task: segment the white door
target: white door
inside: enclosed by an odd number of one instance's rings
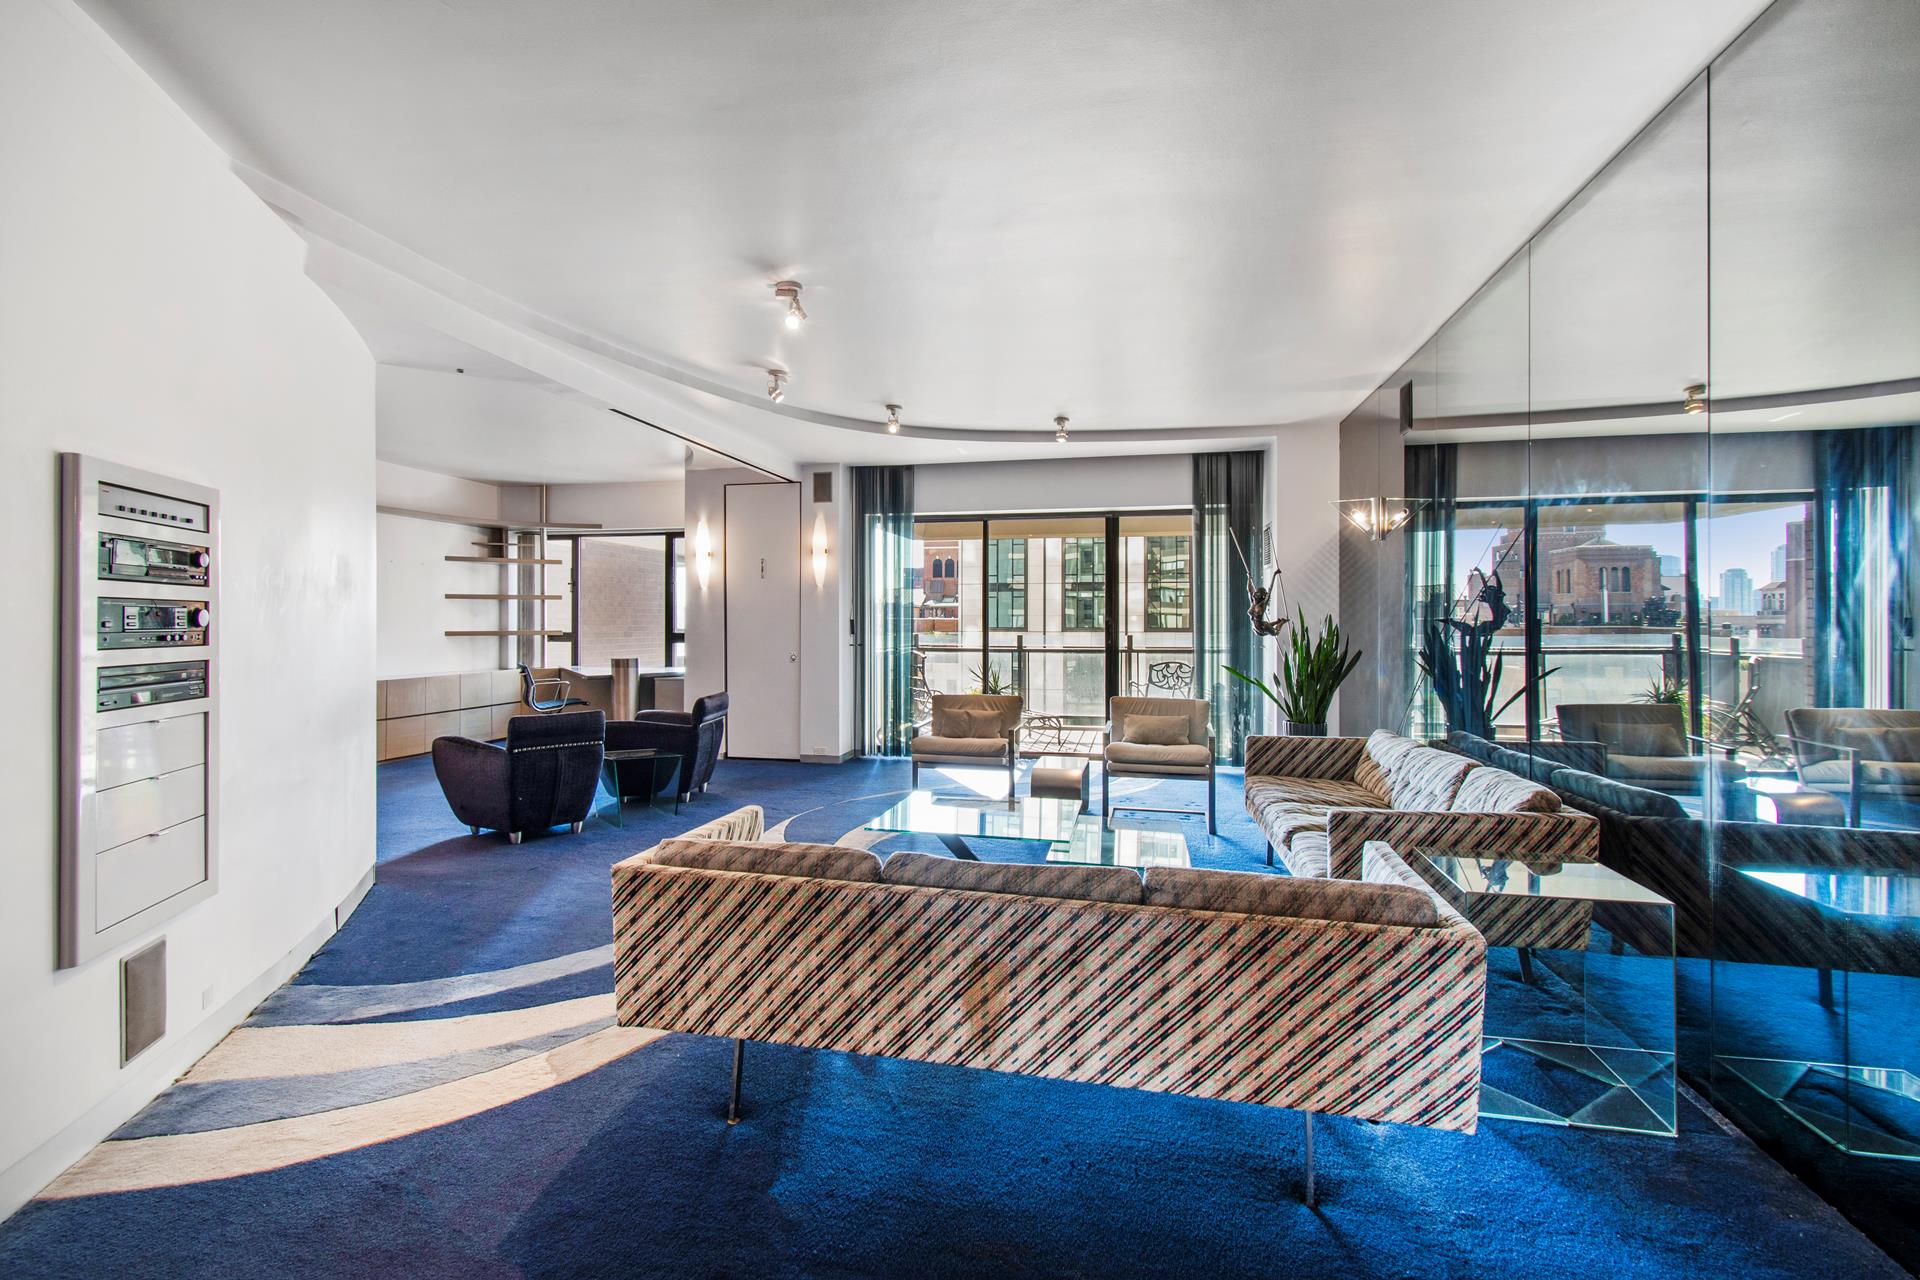
[[[797,759],[800,753],[799,711],[800,707],[799,621],[801,581],[800,485],[791,483],[729,485],[725,491],[726,674],[730,704],[726,753],[733,758]]]

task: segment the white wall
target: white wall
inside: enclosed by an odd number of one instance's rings
[[[801,758],[829,763],[844,758],[856,749],[855,700],[856,654],[848,624],[854,613],[853,526],[849,468],[842,466],[809,467],[802,473],[801,514],[802,581],[801,602]],[[823,472],[831,476],[832,502],[814,503],[814,475]],[[823,540],[826,553],[820,576],[814,572],[816,538]]]
[[[226,161],[67,0],[18,0],[0,7],[0,432],[0,468],[11,478],[0,518],[20,608],[41,622],[18,629],[10,653],[27,695],[13,699],[8,767],[0,773],[0,807],[9,817],[0,882],[0,1213],[8,1212],[168,1083],[332,932],[336,909],[370,873],[374,844],[374,435],[372,362],[352,329],[303,274],[300,240],[231,175]],[[55,971],[56,748],[57,451],[79,450],[220,489],[224,503],[219,893],[162,928],[168,940],[168,1036],[125,1069],[118,1063],[118,956]]]
[[[556,523],[580,522],[597,524],[607,530],[668,531],[681,529],[685,510],[683,481],[677,480],[553,485],[549,487],[548,518]]]
[[[1151,456],[1080,459],[1039,458],[1029,461],[926,465],[915,467],[915,514],[1035,513],[1056,510],[1126,510],[1191,506],[1192,496],[1192,465],[1189,453]]]
[[[381,460],[376,463],[376,493],[379,506],[492,521],[501,518],[501,492],[499,486]]]
[[[477,527],[384,514],[377,516],[377,677],[384,679],[491,669],[501,666],[501,640],[497,637],[448,637],[445,631],[497,629],[501,626],[501,602],[445,599],[446,593],[498,593],[504,590],[500,566],[446,561],[446,555],[492,554],[472,543],[482,535]]]
[[[686,613],[687,660],[686,697],[689,708],[695,699],[726,688],[725,620],[726,614],[724,562],[725,534],[724,486],[730,483],[755,483],[767,477],[746,467],[688,471],[685,488],[685,522],[689,589]],[[707,571],[707,584],[701,583],[702,561]],[[739,708],[734,714],[752,714],[752,708]]]
[[[1339,425],[1331,421],[1321,424],[1291,427],[1276,435],[1266,457],[1267,519],[1272,523],[1276,566],[1282,571],[1285,603],[1291,617],[1303,608],[1310,624],[1317,628],[1329,614],[1339,619],[1339,517],[1335,504],[1339,487]],[[1270,676],[1278,671],[1280,643],[1291,638],[1287,632],[1267,643],[1266,668]],[[1280,728],[1276,710],[1266,704],[1267,728],[1274,732]],[[1283,602],[1276,598],[1269,612],[1280,612]],[[1362,678],[1366,669],[1363,663],[1351,678]],[[1338,696],[1329,723],[1337,723]]]

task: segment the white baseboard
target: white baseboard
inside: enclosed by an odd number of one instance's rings
[[[371,870],[340,907],[329,910],[307,935],[279,960],[197,1024],[130,1064],[122,1081],[109,1095],[57,1134],[0,1173],[0,1222],[13,1214],[74,1163],[131,1118],[194,1065],[275,990],[286,983],[334,933],[343,910],[349,913],[373,882]]]
[[[343,926],[364,899],[374,883],[376,868],[370,866],[361,879],[337,907],[334,912],[334,927],[336,931]]]

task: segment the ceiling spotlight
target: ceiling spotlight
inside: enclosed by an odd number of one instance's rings
[[[1055,440],[1060,443],[1066,443],[1068,439],[1068,418],[1064,415],[1055,416],[1054,423],[1056,429]]]
[[[900,429],[900,406],[896,404],[886,404],[887,414],[885,425],[888,434],[898,434]]]
[[[788,375],[785,371],[776,369],[769,369],[766,394],[773,402],[778,403],[784,400],[784,383]]]
[[[798,282],[790,280],[783,280],[772,285],[777,299],[786,300],[787,306],[784,321],[788,330],[798,330],[808,317],[798,298],[803,286]]]
[[[1708,411],[1708,404],[1704,397],[1706,389],[1705,384],[1691,384],[1684,389],[1685,397],[1683,404],[1683,411],[1689,414],[1698,414]]]

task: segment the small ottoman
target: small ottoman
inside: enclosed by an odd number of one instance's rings
[[[1029,776],[1029,796],[1036,797],[1076,800],[1081,814],[1090,810],[1090,794],[1088,762],[1087,758],[1064,756],[1042,756],[1035,761]]]

